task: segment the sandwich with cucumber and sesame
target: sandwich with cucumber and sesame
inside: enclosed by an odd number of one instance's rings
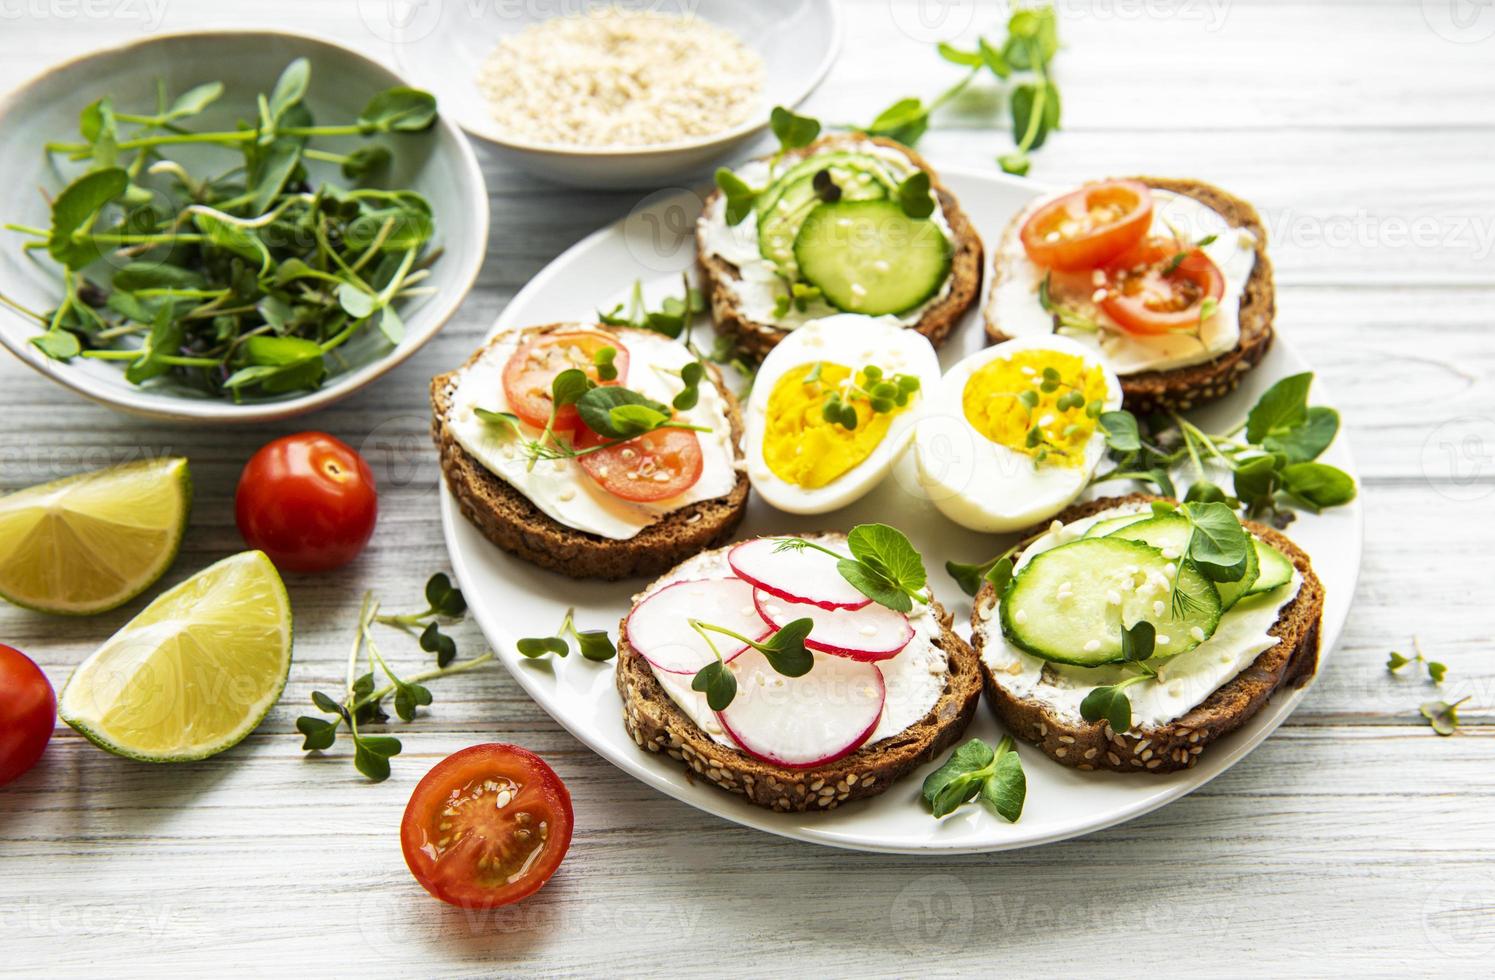
[[[828,136],[718,174],[718,190],[709,197],[697,225],[698,256],[715,322],[749,354],[760,358],[802,324],[839,312],[892,317],[939,345],[979,294],[982,272],[982,242],[956,200],[918,153],[891,140],[857,134]]]
[[[1000,720],[1017,737],[1034,743],[1054,760],[1077,769],[1164,773],[1193,767],[1209,744],[1248,722],[1277,691],[1306,682],[1316,671],[1324,592],[1307,555],[1280,532],[1255,522],[1241,521],[1225,503],[1176,502],[1142,493],[1074,505],[995,565],[975,598],[972,616],[973,644],[979,653],[988,701]]]

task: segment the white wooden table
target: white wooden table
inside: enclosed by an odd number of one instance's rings
[[[111,757],[61,726],[39,768],[0,792],[0,970],[24,975],[204,972],[378,974],[726,972],[1139,975],[1168,971],[1487,975],[1495,946],[1495,677],[1488,586],[1495,568],[1495,178],[1495,8],[1486,1],[1061,0],[1065,129],[1035,156],[1033,177],[1054,182],[1141,171],[1214,180],[1258,203],[1272,232],[1283,334],[1311,359],[1336,397],[1363,477],[1368,542],[1350,626],[1316,688],[1288,724],[1228,775],[1150,817],[1067,843],[1007,854],[935,860],[845,853],[779,840],[704,815],[638,784],[571,739],[500,668],[439,682],[432,712],[398,731],[406,746],[388,783],[365,785],[344,756],[308,761],[292,726],[313,687],[336,685],[361,590],[373,587],[393,606],[416,605],[425,575],[446,565],[436,508],[437,469],[426,436],[425,380],[462,359],[516,290],[564,248],[643,196],[560,191],[503,167],[480,147],[492,201],[492,239],[480,283],[442,336],[368,392],[312,417],[251,431],[206,430],[128,420],[64,392],[7,358],[0,365],[0,488],[4,491],[149,453],[188,454],[198,489],[190,533],[170,583],[241,547],[232,516],[232,487],[247,455],[272,436],[315,426],[364,449],[382,490],[379,533],[348,573],[290,581],[299,638],[283,702],[239,749],[199,764],[157,769]],[[563,870],[535,899],[489,916],[466,916],[426,898],[401,861],[395,829],[415,779],[445,753],[487,739],[519,742],[544,755],[569,783],[577,808],[576,838]],[[8,87],[53,61],[150,30],[257,24],[321,31],[389,57],[360,15],[383,9],[376,0],[0,0],[0,83]],[[867,0],[849,4],[847,48],[808,110],[831,120],[862,119],[896,97],[937,92],[953,74],[923,41],[977,32],[1001,18],[1000,4]],[[138,609],[142,602],[91,620],[62,620],[0,608],[0,640],[30,651],[59,687],[72,667]],[[1416,714],[1426,683],[1388,676],[1383,662],[1414,633],[1451,668],[1442,697],[1470,697],[1463,736],[1438,739]],[[1011,143],[975,98],[946,115],[920,147],[938,164],[989,166]],[[458,635],[471,648],[483,642],[470,625]]]

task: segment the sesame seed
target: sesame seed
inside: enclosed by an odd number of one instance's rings
[[[1158,634],[1155,639],[1157,644],[1164,646],[1171,644],[1171,636],[1167,634]]]
[[[1020,625],[1026,623],[1028,619],[1027,614],[1025,610],[1017,610],[1014,615],[1014,621]]]
[[[1166,607],[1164,603],[1160,600],[1155,600],[1152,607],[1153,611],[1156,616],[1161,616],[1165,613]]]
[[[1109,605],[1120,605],[1122,600],[1121,596],[1117,590],[1112,589],[1107,592],[1107,601]]]
[[[1191,626],[1189,632],[1191,637],[1197,642],[1203,642],[1205,635],[1201,627],[1197,626]]]
[[[1085,644],[1083,650],[1088,653],[1097,651],[1100,647],[1100,641],[1092,639]]]

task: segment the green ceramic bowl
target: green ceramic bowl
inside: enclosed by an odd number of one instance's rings
[[[222,80],[226,93],[191,124],[193,128],[233,129],[238,119],[255,119],[254,94],[269,88],[289,61],[304,56],[311,64],[311,85],[305,101],[318,120],[354,120],[373,93],[408,82],[375,61],[323,39],[271,31],[224,31],[165,35],[89,54],[50,69],[0,100],[0,221],[45,228],[50,220],[47,200],[80,172],[80,165],[42,152],[44,142],[77,140],[79,112],[106,93],[118,112],[153,108],[158,78],[173,95],[205,82]],[[474,283],[486,249],[489,209],[484,182],[471,146],[453,123],[442,117],[429,131],[377,138],[395,154],[385,185],[416,189],[431,202],[437,229],[431,247],[444,250],[425,284],[436,288],[431,294],[405,300],[399,308],[407,329],[403,341],[392,348],[376,330],[367,330],[340,349],[347,366],[334,369],[318,390],[232,402],[204,395],[164,377],[138,387],[125,380],[119,365],[78,358],[54,362],[28,341],[41,331],[33,320],[0,306],[0,343],[39,372],[82,395],[127,412],[159,418],[213,422],[255,422],[288,417],[323,407],[367,385],[409,357],[442,327]],[[54,308],[61,291],[61,269],[41,252],[23,253],[24,235],[0,230],[0,292],[33,311]],[[173,147],[171,156],[192,171],[221,172],[235,156],[215,147]],[[317,147],[346,152],[365,142],[353,136],[344,140],[317,140]],[[342,180],[331,164],[312,163],[311,179]]]

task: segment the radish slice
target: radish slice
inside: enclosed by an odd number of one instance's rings
[[[812,604],[825,609],[859,609],[873,601],[850,585],[836,570],[836,559],[814,549],[776,551],[782,538],[758,538],[734,546],[727,555],[729,563],[736,574],[761,590],[784,600]]]
[[[860,609],[828,610],[812,604],[788,602],[754,589],[754,601],[759,615],[776,631],[795,619],[810,618],[815,623],[804,643],[809,649],[859,661],[878,661],[890,659],[903,650],[914,636],[914,630],[905,615],[881,605],[873,605]]]
[[[759,651],[750,651],[732,664],[738,687],[734,701],[717,715],[725,731],[745,752],[763,761],[791,768],[805,768],[832,762],[853,752],[870,738],[882,714],[886,692],[883,676],[876,666],[839,657],[816,657],[812,670],[795,679],[777,673]]]
[[[752,586],[736,577],[676,582],[653,593],[637,605],[628,615],[624,629],[628,643],[657,669],[671,673],[693,674],[716,659],[707,643],[688,623],[693,618],[726,628],[757,640],[771,632],[755,609]],[[725,661],[730,661],[748,647],[726,635],[712,633],[712,639]]]

